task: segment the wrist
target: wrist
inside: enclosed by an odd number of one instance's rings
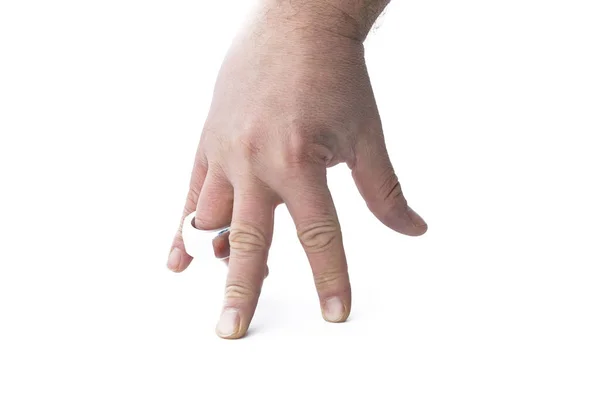
[[[373,24],[390,0],[262,0],[262,17],[264,22],[272,26],[286,26],[301,30],[333,34],[359,41],[364,41]]]

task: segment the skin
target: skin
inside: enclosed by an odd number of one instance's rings
[[[214,229],[231,223],[229,239],[230,254],[223,312],[216,331],[222,338],[235,339],[244,336],[252,319],[267,270],[267,258],[272,239],[275,207],[285,202],[297,227],[297,232],[312,269],[324,319],[330,322],[343,322],[348,318],[351,308],[351,291],[341,229],[326,179],[326,169],[339,163],[346,163],[367,206],[380,221],[398,233],[414,236],[425,234],[428,225],[408,205],[387,153],[380,119],[365,63],[363,41],[376,18],[385,8],[387,1],[352,0],[270,0],[262,2],[249,24],[241,30],[224,61],[216,83],[212,104],[200,140],[182,217],[196,210],[195,226],[200,229]],[[185,253],[180,224],[167,264],[172,271],[181,272],[191,263],[191,257]]]

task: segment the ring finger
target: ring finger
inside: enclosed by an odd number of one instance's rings
[[[219,168],[210,166],[209,170],[197,203],[194,225],[197,229],[207,230],[218,229],[224,227],[229,226],[231,221],[233,208],[233,188],[225,176],[219,172]],[[218,258],[225,258],[229,256],[229,232],[216,237],[213,241],[213,245],[214,255]]]

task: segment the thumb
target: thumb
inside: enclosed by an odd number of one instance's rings
[[[405,235],[416,236],[424,234],[427,230],[427,224],[416,212],[409,207],[396,174],[391,163],[385,144],[383,133],[370,136],[368,141],[358,143],[355,152],[355,159],[352,168],[352,174],[359,191],[373,214],[383,223],[390,228]]]

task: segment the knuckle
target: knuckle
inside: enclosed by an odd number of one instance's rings
[[[399,200],[405,201],[400,183],[397,176],[391,167],[384,173],[381,185],[378,191],[378,200],[385,205],[392,206],[396,206]]]
[[[247,160],[254,160],[258,158],[263,152],[265,147],[264,144],[264,136],[259,129],[253,128],[247,129],[237,137],[237,142],[240,146],[239,147],[242,157]]]
[[[310,147],[309,141],[306,134],[304,130],[297,129],[294,132],[290,134],[288,139],[284,145],[283,154],[289,165],[290,164],[295,165],[304,163],[307,159],[310,152]]]
[[[240,299],[245,300],[250,299],[255,297],[259,294],[260,290],[254,287],[250,284],[244,281],[235,281],[227,284],[225,291],[225,297],[228,299]]]
[[[330,249],[334,246],[341,236],[339,224],[335,219],[328,219],[304,225],[298,228],[298,236],[301,243],[307,252],[312,253],[317,253],[326,251]]]
[[[261,253],[267,250],[269,243],[265,234],[259,229],[247,224],[237,224],[232,227],[230,233],[229,240],[231,251],[239,255]]]
[[[292,125],[287,131],[284,136],[283,148],[281,152],[284,161],[284,165],[291,166],[303,166],[309,164],[323,164],[327,165],[334,157],[335,140],[334,136],[321,133],[319,128],[296,121]]]

